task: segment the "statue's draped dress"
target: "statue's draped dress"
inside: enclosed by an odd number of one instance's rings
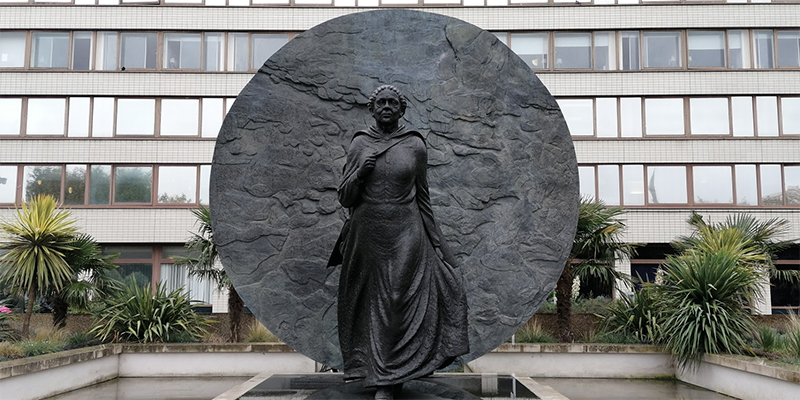
[[[341,252],[342,267],[338,301],[338,327],[346,380],[364,378],[365,387],[397,384],[426,375],[453,362],[457,356],[468,353],[467,306],[461,275],[433,217],[427,180],[427,152],[424,140],[418,132],[405,130],[402,126],[389,135],[373,129],[356,132],[348,151],[343,180],[339,189],[339,201],[350,210],[350,219],[343,230],[336,251]],[[367,156],[378,153],[373,172],[361,182],[356,172]],[[439,247],[445,258],[438,257],[434,248]]]

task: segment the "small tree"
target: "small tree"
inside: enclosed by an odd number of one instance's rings
[[[0,231],[6,236],[6,240],[0,244],[0,248],[8,250],[0,259],[0,264],[3,268],[0,280],[18,293],[27,293],[27,304],[23,321],[22,334],[28,336],[33,306],[42,288],[62,289],[72,280],[73,272],[64,256],[73,249],[71,244],[76,235],[75,221],[68,210],[58,210],[56,200],[51,196],[41,195],[34,198],[27,204],[23,203],[21,209],[16,209],[15,220],[8,222],[0,222]]]
[[[560,340],[564,342],[573,342],[574,336],[571,327],[571,300],[573,289],[573,282],[576,276],[592,277],[606,284],[612,284],[619,279],[627,279],[627,276],[617,271],[614,267],[615,260],[622,256],[632,256],[635,252],[634,245],[622,242],[620,237],[626,227],[618,217],[626,212],[624,208],[607,206],[601,201],[595,201],[588,199],[582,199],[580,204],[579,211],[578,225],[571,252],[556,286],[557,305],[556,309]]]
[[[216,267],[219,259],[216,245],[214,242],[210,211],[207,206],[201,205],[198,209],[192,210],[193,215],[197,218],[198,231],[193,233],[186,245],[190,257],[174,257],[176,264],[187,266],[190,275],[215,282],[219,291],[228,290],[228,305],[230,340],[235,343],[241,340],[241,322],[244,311],[244,303],[233,286],[224,269]]]

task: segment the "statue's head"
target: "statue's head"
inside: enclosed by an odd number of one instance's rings
[[[404,114],[407,106],[407,102],[405,98],[397,88],[391,85],[382,85],[375,90],[369,98],[368,104],[368,108],[376,122],[380,126],[395,126],[399,120]]]

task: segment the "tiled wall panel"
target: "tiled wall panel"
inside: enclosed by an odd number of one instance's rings
[[[167,164],[171,163],[204,164],[211,164],[215,141],[205,140],[184,141],[178,140],[96,140],[76,139],[68,140],[49,139],[31,140],[6,140],[0,141],[0,163],[152,163]]]
[[[641,140],[582,140],[574,142],[578,163],[594,164],[611,163],[619,164],[638,163],[791,163],[800,162],[800,138],[796,139],[756,139],[746,140],[739,139],[699,140],[683,139],[673,140],[655,139]]]

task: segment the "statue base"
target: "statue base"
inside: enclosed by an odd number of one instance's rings
[[[406,382],[394,397],[397,400],[420,399],[452,399],[463,400],[486,399],[535,399],[539,398],[527,387],[513,376],[492,374],[469,374],[453,373],[451,374],[439,374]],[[362,381],[344,382],[342,373],[318,373],[316,374],[289,374],[273,375],[239,397],[242,400],[293,400],[374,399],[375,388],[365,388]]]

